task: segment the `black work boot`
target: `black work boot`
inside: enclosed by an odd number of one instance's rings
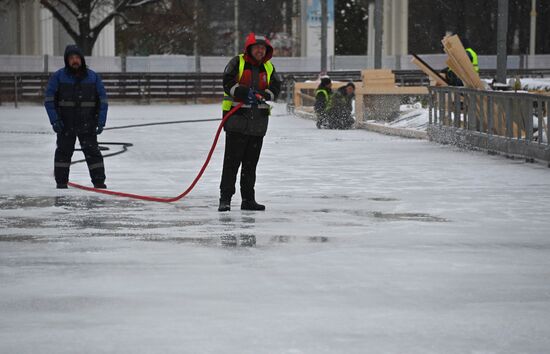
[[[265,205],[259,204],[254,200],[243,200],[241,204],[241,210],[246,210],[261,211],[265,210]]]
[[[221,199],[219,200],[219,204],[218,211],[221,212],[230,211],[231,208],[230,203],[231,205],[231,200],[225,199]]]
[[[68,188],[67,183],[57,183],[56,186],[57,189],[66,189]]]
[[[105,183],[101,182],[98,182],[94,183],[94,188],[99,189],[106,189],[107,187]]]

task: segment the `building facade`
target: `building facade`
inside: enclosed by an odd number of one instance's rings
[[[38,0],[22,0],[20,1],[10,1],[0,9],[0,54],[5,55],[53,55],[58,56],[62,55],[66,45],[74,43],[74,41],[68,34],[63,27],[53,16],[50,11],[41,6]],[[115,56],[115,25],[113,21],[101,31],[92,51],[94,56]]]

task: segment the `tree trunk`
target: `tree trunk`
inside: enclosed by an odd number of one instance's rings
[[[81,35],[76,43],[82,52],[84,56],[90,56],[92,55],[92,51],[95,43],[95,39],[93,39],[88,36],[83,36]]]

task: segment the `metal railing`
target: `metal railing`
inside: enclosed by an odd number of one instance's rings
[[[550,131],[549,117],[550,107],[550,96],[544,95],[510,91],[506,92],[478,90],[455,87],[430,87],[428,96],[429,104],[429,123],[428,134],[431,140],[443,143],[450,143],[465,147],[479,148],[502,153],[512,156],[518,155],[529,159],[538,159],[550,162],[550,145],[549,141]]]
[[[222,78],[221,73],[110,73],[100,73],[110,99],[137,99],[141,100],[158,99],[190,100],[219,98],[223,97]],[[48,80],[51,74],[47,73],[0,73],[0,102],[13,102],[17,105],[18,101],[42,101]],[[283,100],[287,95],[288,86],[286,82],[300,82],[308,80],[316,80],[319,76],[319,72],[278,72],[283,82],[282,91],[279,97]],[[396,80],[399,85],[419,85],[428,83],[427,77],[419,71],[416,75],[406,70],[402,75],[396,71]],[[360,71],[338,71],[327,73],[336,81],[359,81],[361,76]]]
[[[549,144],[548,139],[550,132],[550,126],[548,120],[550,105],[550,96],[516,92],[487,91],[453,87],[429,87],[429,124],[455,127],[486,134],[499,136],[529,142],[535,141],[540,144]]]

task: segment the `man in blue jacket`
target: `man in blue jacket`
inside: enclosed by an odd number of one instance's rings
[[[45,96],[45,106],[52,128],[57,134],[57,145],[54,161],[54,172],[57,188],[67,188],[71,160],[74,150],[77,136],[86,159],[93,186],[97,188],[106,188],[103,158],[98,146],[97,135],[101,133],[105,125],[108,107],[106,92],[99,76],[93,71],[87,68],[83,54],[77,46],[71,45],[66,47],[64,57],[65,67],[54,73],[49,80]]]

